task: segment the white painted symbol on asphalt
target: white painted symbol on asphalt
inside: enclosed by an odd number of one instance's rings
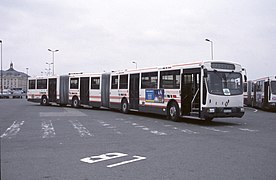
[[[87,157],[80,160],[81,161],[86,163],[90,163],[91,164],[99,162],[113,159],[121,157],[127,156],[127,154],[114,152],[115,153],[108,153],[96,156]]]
[[[119,163],[114,164],[106,166],[109,168],[110,168],[123,165],[130,163],[132,163],[138,161],[145,160],[146,158],[147,157],[137,156],[133,156],[133,158],[136,158],[131,160],[121,162]]]
[[[0,136],[1,138],[8,137],[9,139],[13,137],[11,136],[15,136],[20,130],[20,128],[24,123],[24,121],[19,122],[15,121],[14,121],[12,125],[6,130],[4,134]]]
[[[92,135],[81,123],[77,120],[69,120],[73,126],[79,133],[81,137],[88,136],[92,136]]]
[[[52,121],[50,120],[44,120],[43,122],[42,120],[41,127],[42,125],[43,134],[42,138],[48,138],[53,137],[55,136],[55,132],[54,128],[52,124]]]
[[[108,153],[100,155],[88,157],[81,159],[80,161],[91,164],[100,162],[109,160],[123,157],[128,156],[128,154],[113,152],[115,153]],[[133,156],[134,159],[129,160],[120,162],[118,163],[108,165],[105,167],[111,168],[127,164],[143,160],[147,159],[145,158],[147,157],[137,156]]]

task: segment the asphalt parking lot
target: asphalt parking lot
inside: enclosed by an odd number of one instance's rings
[[[164,117],[148,114],[135,113],[125,114],[115,111],[99,109],[75,109],[67,107],[47,106],[41,106],[37,104],[28,102],[24,99],[1,99],[0,103],[1,161],[1,179],[5,180],[28,179],[72,179],[76,180],[101,179],[231,179],[276,179],[276,130],[276,113],[266,112],[247,107],[245,116],[241,118],[216,119],[209,123],[202,121],[184,119],[180,122],[171,122]]]

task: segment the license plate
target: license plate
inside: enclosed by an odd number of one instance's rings
[[[231,109],[224,109],[224,113],[231,113],[232,112]]]

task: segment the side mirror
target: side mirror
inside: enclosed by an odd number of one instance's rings
[[[248,76],[244,75],[244,81],[247,82],[247,77]]]

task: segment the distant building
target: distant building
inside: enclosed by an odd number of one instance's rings
[[[22,90],[26,91],[27,89],[27,83],[28,75],[25,73],[16,71],[13,67],[13,63],[10,63],[10,68],[7,70],[2,72],[3,79],[2,80],[2,85],[3,89],[9,89],[18,88],[22,88]]]

